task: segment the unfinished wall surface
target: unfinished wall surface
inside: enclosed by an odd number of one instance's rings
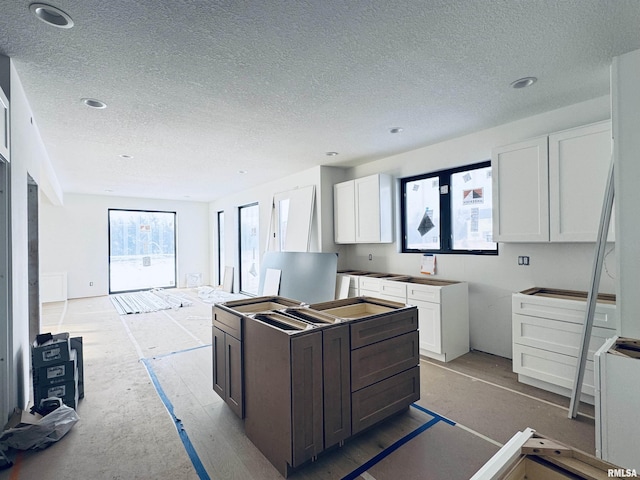
[[[11,212],[11,259],[10,282],[11,309],[9,321],[10,341],[9,350],[9,409],[17,406],[26,407],[29,397],[30,379],[29,304],[28,257],[28,189],[29,175],[42,189],[42,193],[50,196],[55,203],[61,201],[61,190],[51,165],[18,74],[12,61],[10,67],[10,102],[11,146],[10,164]]]
[[[55,206],[45,201],[40,205],[40,273],[67,272],[68,283],[67,288],[69,298],[107,295],[109,291],[108,274],[108,257],[109,253],[108,236],[108,208],[141,210],[175,211],[177,215],[176,223],[177,275],[178,288],[186,286],[186,274],[201,273],[204,285],[209,283],[209,252],[208,203],[161,200],[92,195],[66,194],[63,206]]]

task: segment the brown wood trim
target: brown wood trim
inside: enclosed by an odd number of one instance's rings
[[[573,300],[587,301],[588,296],[588,292],[582,291],[538,287],[534,287],[518,292],[525,295],[540,296]],[[597,298],[599,302],[606,303],[616,303],[616,294],[599,293]]]
[[[322,336],[322,332],[318,331],[313,334],[293,337],[291,341],[291,411],[292,433],[291,443],[292,447],[292,467],[296,467],[320,453],[324,450],[323,419]]]
[[[224,401],[225,395],[226,373],[225,375],[226,365],[224,351],[225,351],[224,342],[225,333],[221,330],[215,327],[212,327],[212,341],[213,381],[213,389]]]
[[[324,434],[325,448],[328,448],[348,438],[351,434],[351,398],[350,377],[351,373],[350,360],[349,326],[345,324],[332,328],[323,329],[323,360],[324,398]]]

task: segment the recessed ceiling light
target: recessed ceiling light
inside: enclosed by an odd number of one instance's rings
[[[132,159],[134,158],[133,155],[125,154],[120,154],[119,157],[125,159]]]
[[[108,193],[112,193],[114,191],[111,189],[105,189],[104,191]]]
[[[339,155],[339,153],[334,151],[329,151],[331,152],[326,152],[326,155],[329,156],[335,156]]]
[[[389,129],[390,133],[395,134],[400,133],[404,130],[403,129],[402,127],[394,127]]]
[[[105,103],[99,100],[91,98],[82,98],[81,101],[88,107],[98,109],[104,109],[108,106]]]
[[[523,77],[511,83],[510,86],[517,89],[528,87],[532,85],[537,81],[537,77]]]
[[[247,172],[247,170],[239,170],[238,173],[241,174],[246,174]]]
[[[69,15],[56,7],[50,5],[39,3],[33,3],[29,5],[30,11],[40,20],[49,25],[59,28],[65,28],[67,29],[73,27],[74,23]]]

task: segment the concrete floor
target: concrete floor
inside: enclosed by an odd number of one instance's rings
[[[13,467],[0,473],[0,480],[47,478],[64,479],[277,479],[282,477],[245,436],[243,424],[211,389],[211,305],[201,301],[194,290],[181,290],[193,298],[193,306],[151,313],[119,316],[106,296],[43,305],[42,331],[64,332],[84,338],[85,396],[77,408],[80,419],[67,436],[44,451],[19,453]],[[517,383],[510,360],[473,351],[455,361],[445,364],[427,359],[421,361],[421,399],[408,410],[323,455],[289,477],[296,479],[468,479],[516,432],[530,426],[539,433],[589,453],[595,453],[593,408],[583,405],[577,420],[567,419],[568,399]]]

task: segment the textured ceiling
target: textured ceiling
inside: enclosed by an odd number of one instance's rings
[[[67,192],[160,198],[206,201],[321,164],[352,166],[609,93],[609,68],[612,57],[640,48],[640,0],[478,0],[460,1],[396,0],[374,1],[352,0],[233,0],[222,1],[168,0],[51,0],[76,22],[72,29],[51,28],[30,13],[27,0],[0,0],[0,53],[13,58],[61,186]],[[531,75],[540,78],[534,86],[519,91],[508,87],[513,80]],[[88,109],[80,101],[81,97],[98,98],[109,105],[105,110]],[[390,127],[404,127],[401,134],[389,135]],[[134,155],[134,159],[120,159],[119,154]],[[327,158],[327,150],[341,153]]]

